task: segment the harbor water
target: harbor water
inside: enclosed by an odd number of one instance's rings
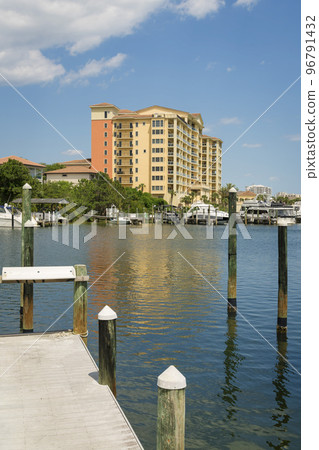
[[[186,226],[187,236],[171,225],[164,225],[162,239],[155,239],[155,228],[153,224],[141,234],[141,228],[126,227],[126,239],[119,239],[119,226],[102,224],[97,226],[97,235],[83,243],[84,237],[91,232],[90,225],[81,225],[80,230],[79,249],[73,248],[72,225],[68,242],[62,243],[62,226],[58,231],[58,241],[51,228],[35,228],[35,265],[63,265],[86,264],[90,278],[88,294],[88,347],[97,362],[98,358],[98,331],[97,314],[106,304],[117,312],[117,398],[145,449],[156,448],[157,378],[169,365],[174,365],[186,378],[186,449],[300,449],[300,225],[288,226],[288,341],[278,342],[276,333],[278,280],[277,271],[277,226],[250,225],[246,227],[251,239],[238,235],[237,277],[237,298],[238,312],[235,318],[227,318],[227,243],[224,226],[214,227],[213,238],[205,226]],[[41,332],[72,328],[73,306],[73,283],[48,283],[34,285],[34,331]],[[0,288],[0,334],[19,333],[20,286],[15,284],[2,284]],[[0,266],[19,266],[21,257],[21,230],[0,229]]]

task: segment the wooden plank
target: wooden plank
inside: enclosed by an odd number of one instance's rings
[[[33,450],[74,448],[78,450],[91,449],[97,450],[108,449],[112,450],[137,449],[143,448],[127,419],[108,386],[103,386],[98,383],[98,369],[80,337],[69,333],[63,332],[41,335],[24,335],[0,337],[0,391],[1,405],[0,412],[1,448]]]
[[[54,282],[73,281],[76,279],[76,275],[75,270],[73,266],[45,266],[41,267],[4,267],[2,270],[2,283],[12,283],[16,282],[20,283],[33,282]]]

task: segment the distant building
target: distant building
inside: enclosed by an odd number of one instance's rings
[[[276,196],[277,197],[288,197],[289,201],[290,200],[298,198],[301,198],[301,194],[292,194],[294,193],[290,194],[285,192],[278,192]]]
[[[78,184],[80,180],[85,179],[90,180],[97,176],[97,172],[89,166],[83,164],[81,165],[70,165],[64,168],[51,171],[45,172],[47,182],[67,181],[73,184]]]
[[[67,166],[67,167],[72,166],[82,166],[91,167],[91,158],[84,158],[77,160],[73,160],[69,161],[61,162],[59,164]]]
[[[237,204],[236,208],[237,212],[239,212],[244,201],[249,200],[255,200],[257,195],[257,194],[251,191],[247,191],[238,191],[237,194]]]
[[[270,187],[265,186],[261,185],[249,185],[251,186],[246,186],[246,191],[250,191],[255,193],[258,195],[265,195],[268,197],[270,197],[272,195],[272,191]]]
[[[29,171],[31,176],[38,179],[42,182],[43,174],[45,167],[44,165],[27,160],[27,159],[12,155],[13,156],[3,157],[5,158],[0,158],[0,165],[4,164],[4,163],[8,162],[9,159],[14,160],[15,160],[22,163]]]
[[[136,111],[121,109],[112,104],[106,103],[91,105],[91,154],[93,167],[109,175],[109,177],[120,182],[125,187],[139,188],[143,186],[144,192],[148,192],[171,203],[171,194],[173,204],[177,205],[185,195],[189,195],[193,192],[198,197],[205,195],[210,198],[212,193],[220,191],[221,185],[221,158],[222,140],[216,137],[211,137],[203,134],[204,125],[201,115],[159,106],[152,106]]]

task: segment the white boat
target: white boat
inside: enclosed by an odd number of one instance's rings
[[[221,211],[217,209],[212,205],[207,204],[199,200],[199,201],[194,202],[184,216],[186,223],[207,223],[208,217],[209,217],[212,224],[215,221],[217,216],[217,223],[224,223],[228,222],[229,216],[227,212]]]
[[[296,212],[293,206],[275,204],[273,203],[270,208],[269,212],[272,222],[277,224],[278,225],[292,225],[296,223]]]
[[[125,224],[131,224],[131,219],[129,217],[125,216],[120,216],[117,218],[113,218],[108,222],[117,224],[118,223],[122,225]]]
[[[244,223],[246,217],[248,223],[269,223],[269,206],[266,202],[254,200],[246,200],[241,206],[239,214]]]
[[[0,227],[4,227],[11,228],[12,226],[12,207],[7,204],[2,205],[4,206],[0,206]],[[15,208],[14,207],[13,212],[14,228],[21,228],[22,226],[22,212]],[[32,217],[31,220],[34,225],[34,226],[38,226],[38,222]]]

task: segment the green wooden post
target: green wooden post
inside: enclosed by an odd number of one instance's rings
[[[278,226],[278,308],[277,327],[277,331],[285,333],[287,330],[287,309],[288,305],[287,284],[288,279],[287,260],[287,226]]]
[[[247,225],[247,208],[245,208],[245,225]]]
[[[158,378],[157,384],[158,388],[157,438],[157,450],[184,450],[185,446],[185,398],[186,378],[173,366],[169,366]]]
[[[218,223],[218,216],[217,218],[218,212],[218,208],[215,209],[216,214],[215,221],[215,225],[219,224]]]
[[[236,294],[237,286],[237,241],[236,218],[236,196],[237,192],[235,188],[231,188],[229,192],[229,212],[228,233],[229,231],[228,240],[228,313],[232,314],[236,313],[237,303],[237,292]]]
[[[74,284],[74,292],[73,315],[73,334],[80,334],[83,338],[87,337],[87,284],[88,278],[86,265],[75,265],[74,268],[75,268],[76,278]]]
[[[24,283],[23,286],[23,332],[33,332],[33,283],[32,282],[28,283]],[[34,225],[30,219],[29,221],[25,222],[24,227],[23,241],[22,244],[24,259],[23,267],[30,267],[34,265]]]
[[[22,189],[22,218],[21,241],[21,265],[23,268],[25,264],[24,253],[24,224],[29,220],[31,220],[31,203],[32,189],[30,185],[26,183]],[[23,330],[23,308],[24,298],[25,284],[21,284],[20,289],[20,329]]]
[[[210,204],[208,207],[208,214],[207,223],[209,227],[211,225],[210,216]]]
[[[99,329],[99,384],[109,386],[115,397],[116,395],[116,324],[117,314],[112,309],[107,306],[106,305],[98,315]]]

